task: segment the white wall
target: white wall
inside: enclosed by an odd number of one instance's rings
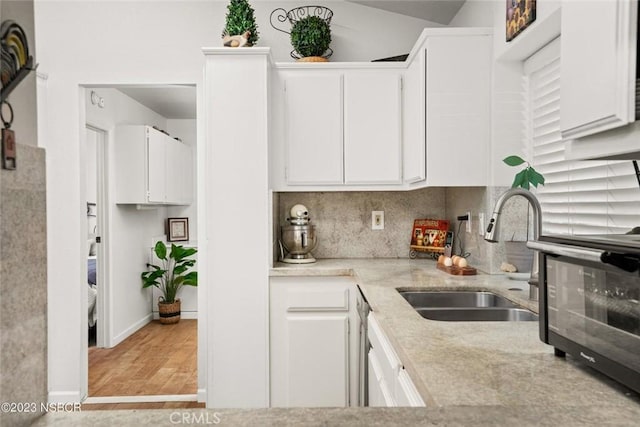
[[[84,191],[80,185],[82,153],[79,135],[84,126],[84,99],[80,99],[80,84],[155,83],[202,84],[203,57],[199,49],[215,34],[209,23],[213,20],[210,5],[200,2],[186,3],[150,2],[137,3],[105,2],[44,2],[36,2],[35,10],[41,69],[49,75],[47,96],[50,107],[47,119],[49,132],[47,165],[49,242],[49,259],[49,328],[51,332],[49,358],[49,388],[51,401],[81,400],[83,386],[86,382],[81,366],[81,318],[79,285],[87,279],[78,261],[86,246],[79,208],[84,202]],[[111,219],[115,225],[121,219],[118,209]],[[75,22],[73,26],[60,25],[61,22]],[[203,22],[202,26],[194,26],[193,22]],[[158,215],[151,210],[146,215]],[[113,257],[116,266],[120,259]],[[117,257],[128,256],[118,252]]]
[[[334,52],[331,61],[365,61],[408,53],[424,28],[441,25],[423,20],[343,1],[299,2],[250,1],[254,8],[260,39],[257,45],[271,47],[274,61],[292,62],[289,35],[274,29],[269,22],[270,13],[277,8],[288,10],[304,5],[317,4],[330,8],[334,13],[331,23],[332,40],[331,47]],[[216,12],[217,21],[213,22],[214,28],[222,30],[225,22],[226,2],[213,2],[224,5],[222,10]],[[277,28],[290,29],[289,21]],[[217,38],[211,45],[219,46]],[[214,22],[220,22],[218,27]]]
[[[514,169],[505,165],[502,161],[504,157],[514,154],[528,158],[531,154],[526,152],[524,144],[525,134],[524,117],[523,113],[525,104],[522,70],[523,60],[543,46],[553,37],[554,24],[548,25],[560,8],[560,2],[556,0],[538,1],[536,11],[537,19],[511,42],[506,42],[505,29],[506,3],[502,0],[468,0],[452,20],[452,25],[468,27],[479,26],[490,26],[494,28],[494,55],[492,93],[492,141],[490,155],[490,184],[496,186],[511,186],[515,173]]]
[[[47,150],[49,282],[48,302],[49,310],[49,387],[51,400],[65,402],[82,399],[82,386],[87,382],[83,377],[81,341],[83,325],[82,321],[80,286],[86,279],[86,273],[79,262],[86,247],[86,221],[84,217],[85,190],[81,182],[85,152],[79,144],[84,133],[85,111],[80,85],[150,84],[196,84],[198,91],[198,114],[202,114],[203,91],[202,82],[204,58],[200,47],[221,45],[220,36],[225,20],[227,2],[179,1],[94,1],[90,2],[35,0],[35,19],[39,69],[48,76],[46,91],[37,95],[51,107],[46,110]],[[335,60],[355,60],[376,58],[409,51],[420,31],[428,22],[376,11],[357,5],[335,2]],[[275,2],[255,2],[256,13],[262,36],[259,46],[272,46],[276,60],[287,60],[289,48],[288,36],[270,28],[267,17],[274,8],[292,4]],[[206,155],[203,137],[204,124],[198,122],[198,156]],[[199,238],[199,259],[206,259],[207,242]],[[206,268],[200,265],[201,285],[206,287]],[[204,215],[204,208],[198,207],[199,217]],[[202,196],[204,184],[197,190]],[[201,237],[204,223],[199,223]],[[203,184],[201,172],[198,183]]]
[[[449,25],[451,27],[471,27],[475,26],[480,27],[493,27],[494,23],[494,6],[499,4],[504,8],[506,2],[494,0],[467,0],[451,21]]]

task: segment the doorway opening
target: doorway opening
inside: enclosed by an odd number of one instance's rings
[[[166,227],[168,218],[186,218],[189,225],[189,238],[174,244],[197,248],[196,151],[197,146],[196,85],[105,85],[84,87],[86,132],[84,155],[86,183],[88,259],[81,261],[87,264],[87,280],[89,285],[87,338],[83,343],[87,351],[86,390],[88,409],[107,409],[121,403],[154,403],[151,407],[162,407],[163,402],[172,402],[171,407],[204,407],[204,391],[204,375],[199,375],[198,356],[198,287],[184,286],[178,296],[182,301],[181,320],[175,325],[161,325],[158,320],[158,292],[153,289],[143,289],[140,274],[151,264],[158,264],[152,249],[158,241],[165,243],[170,251]],[[122,198],[122,182],[128,183],[128,189],[140,185],[156,184],[170,173],[182,177],[178,186],[172,189],[181,197],[169,199],[164,203],[126,200]],[[145,133],[165,134],[165,140],[178,146],[183,154],[179,171],[168,172],[177,159],[166,152],[166,173],[150,173],[159,159],[146,157],[152,140],[144,137]],[[125,141],[120,130],[127,126],[140,128],[143,140]],[[122,144],[140,144],[142,158],[119,155]],[[137,181],[143,173],[149,172],[143,182]]]
[[[96,346],[105,347],[105,338],[108,334],[106,328],[108,322],[97,322],[98,318],[105,319],[109,318],[105,312],[106,291],[108,287],[106,278],[105,253],[102,238],[106,224],[106,197],[107,193],[105,176],[106,160],[107,131],[91,125],[87,125],[85,131],[85,143],[86,159],[85,163],[86,183],[87,246],[86,251],[88,295],[88,347]]]

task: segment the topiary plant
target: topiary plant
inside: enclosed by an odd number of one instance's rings
[[[250,32],[248,39],[248,44],[252,45],[256,44],[259,38],[259,33],[257,30],[254,14],[254,10],[250,5],[247,0],[231,0],[227,7],[226,24],[222,36],[228,35],[232,36],[236,35],[240,35],[248,31]]]
[[[294,23],[291,29],[291,43],[297,53],[303,57],[322,56],[327,50],[331,42],[331,33],[329,24],[323,19],[317,16],[308,16]]]

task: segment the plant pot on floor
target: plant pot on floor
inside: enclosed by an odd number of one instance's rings
[[[508,263],[513,265],[517,268],[517,272],[524,273],[530,273],[532,269],[534,251],[526,247],[526,241],[504,241],[507,261]]]
[[[180,299],[176,299],[173,303],[158,302],[159,314],[159,319],[161,324],[174,324],[180,322],[181,307],[181,303]]]

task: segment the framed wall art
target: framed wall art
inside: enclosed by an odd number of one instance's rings
[[[176,241],[189,241],[189,233],[188,218],[168,218],[167,223],[167,240],[171,242]]]
[[[506,0],[506,41],[508,42],[512,40],[530,25],[536,18],[536,0]]]

